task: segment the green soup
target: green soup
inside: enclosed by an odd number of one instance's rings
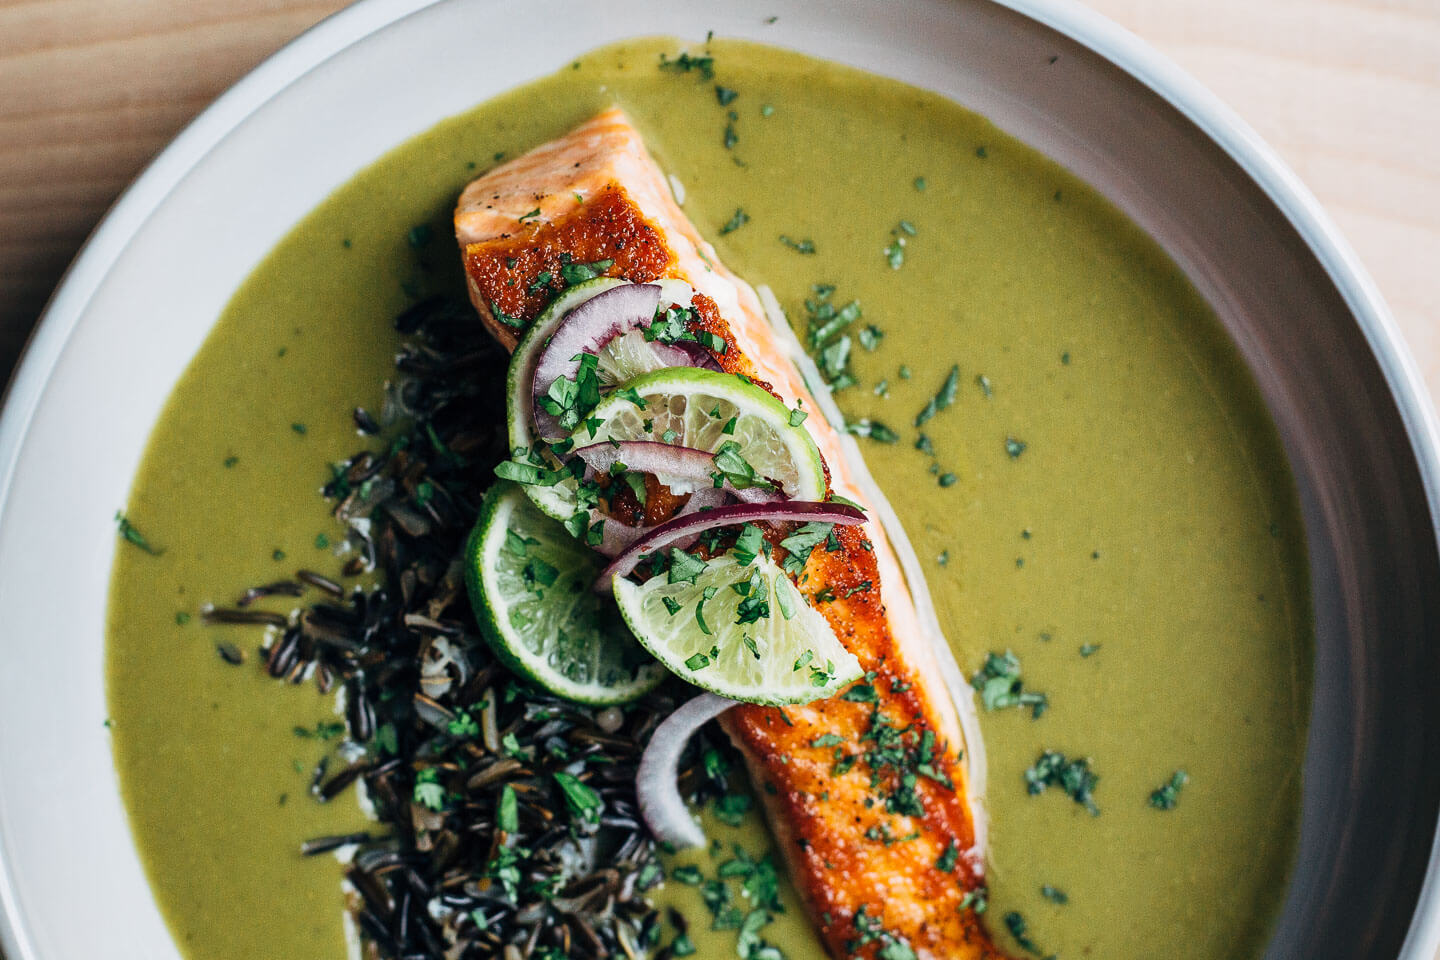
[[[333,749],[315,730],[334,718],[331,698],[260,678],[255,627],[201,628],[196,610],[305,565],[335,576],[341,564],[327,544],[341,535],[318,492],[328,465],[357,447],[350,408],[378,405],[398,341],[389,324],[416,287],[460,283],[447,219],[462,186],[501,157],[517,155],[618,101],[641,127],[661,165],[685,186],[685,210],[740,276],[770,285],[798,325],[815,284],[833,284],[835,302],[860,301],[852,366],[858,383],[836,394],[846,414],[889,426],[860,443],[917,548],[957,660],[968,676],[994,651],[1019,657],[1026,689],[1045,693],[1049,709],[1001,708],[981,716],[989,763],[989,914],[998,945],[1021,952],[1000,918],[1014,910],[1045,953],[1127,960],[1179,949],[1189,958],[1258,957],[1285,885],[1296,838],[1312,641],[1304,545],[1292,478],[1255,385],[1211,312],[1164,253],[1102,198],[1053,163],[942,97],[836,65],[741,42],[713,41],[714,78],[657,67],[676,42],[649,39],[599,50],[553,76],[484,104],[399,147],[336,192],[293,230],[240,289],[168,402],[136,480],[127,513],[164,555],[122,549],[113,577],[109,635],[109,693],[116,758],[138,846],[174,934],[190,960],[338,960],[345,955],[339,869],[333,858],[301,858],[302,840],[366,824],[351,796],[321,806],[308,795],[312,766]],[[1024,773],[1048,749],[1088,760],[1097,776],[1094,816],[1056,787],[1031,795]],[[765,934],[795,959],[822,955],[788,889],[789,912]],[[954,402],[916,429],[915,418],[958,367]],[[657,896],[700,918],[698,893],[672,881]],[[720,834],[759,853],[769,843],[758,821]],[[1189,778],[1172,809],[1159,809],[1150,796],[1182,769]],[[734,956],[734,933],[701,935],[701,956]],[[216,657],[216,643],[235,643],[249,659],[239,670]],[[406,235],[429,223],[437,239],[415,252]]]

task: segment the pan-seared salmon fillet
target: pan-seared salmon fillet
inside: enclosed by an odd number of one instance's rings
[[[798,583],[866,671],[866,678],[836,699],[782,708],[740,705],[724,714],[721,723],[743,754],[802,897],[832,956],[1001,958],[973,908],[984,904],[981,824],[968,789],[959,716],[891,545],[878,524],[838,528],[839,549],[814,550]],[[726,371],[748,375],[789,405],[820,410],[750,287],[727,270],[678,206],[638,132],[620,110],[611,108],[562,137],[487,173],[470,184],[459,201],[454,220],[473,302],[489,329],[508,347],[564,283],[562,267],[576,263],[602,266],[604,274],[637,282],[676,277],[692,285],[700,323],[728,344],[715,358]],[[818,414],[805,421],[827,462],[832,492],[865,505],[862,465],[850,462],[839,432]]]

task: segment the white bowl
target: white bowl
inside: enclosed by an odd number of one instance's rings
[[[694,0],[526,0],[366,0],[320,24],[262,65],[203,113],[130,188],[92,237],[52,301],[10,389],[0,426],[0,609],[5,627],[0,682],[0,938],[10,960],[163,960],[179,956],[148,890],[120,802],[104,720],[103,634],[108,574],[116,542],[112,523],[165,398],[233,291],[278,239],[320,199],[391,147],[445,118],[602,44],[643,33],[748,37],[858,66],[940,92],[979,112],[1088,180],[1160,241],[1220,314],[1257,375],[1297,471],[1311,551],[1319,645],[1299,863],[1269,956],[1434,958],[1440,931],[1432,842],[1440,800],[1440,659],[1440,568],[1436,540],[1437,427],[1422,384],[1374,287],[1313,199],[1261,141],[1204,90],[1129,34],[1065,0],[847,0],[742,0],[723,5]]]

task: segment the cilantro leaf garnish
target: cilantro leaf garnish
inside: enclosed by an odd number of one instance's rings
[[[1173,810],[1177,804],[1180,791],[1189,782],[1189,775],[1183,770],[1177,770],[1168,782],[1152,792],[1149,799],[1150,806],[1160,810]]]
[[[702,559],[677,548],[672,548],[669,555],[670,565],[667,577],[667,582],[672,584],[685,582],[696,583],[699,575],[705,570],[708,564]]]
[[[954,401],[958,392],[958,380],[959,374],[958,365],[953,365],[940,389],[935,396],[930,399],[920,413],[915,418],[914,425],[919,427],[936,415],[936,413],[950,406]]]
[[[803,569],[813,549],[828,538],[833,528],[833,523],[811,522],[802,526],[781,541],[780,545],[788,554],[781,563],[783,569],[788,573],[798,576]]]
[[[1004,654],[989,653],[982,667],[971,679],[971,684],[980,695],[984,708],[988,711],[1020,706],[1030,706],[1034,719],[1039,719],[1048,707],[1048,699],[1044,693],[1024,692],[1021,677],[1021,666],[1018,657],[1008,649]]]
[[[588,824],[598,824],[605,803],[598,793],[575,776],[566,772],[557,772],[552,775],[554,780],[561,789],[572,817]]]
[[[749,222],[750,218],[748,214],[741,208],[737,208],[735,213],[725,224],[720,227],[718,231],[720,235],[726,235],[739,229],[740,227]]]
[[[1094,816],[1098,816],[1100,811],[1093,798],[1093,792],[1099,777],[1091,770],[1089,758],[1082,758],[1070,761],[1062,753],[1046,750],[1024,774],[1028,792],[1033,795],[1041,794],[1050,786],[1058,787]]]
[[[156,548],[148,540],[122,512],[117,511],[114,518],[119,535],[126,541],[152,556],[161,556],[164,552],[164,548]]]
[[[614,264],[614,260],[609,258],[587,263],[564,263],[560,269],[561,276],[567,285],[574,285],[600,276]]]
[[[895,431],[883,423],[869,418],[862,418],[855,421],[847,423],[845,429],[847,433],[859,437],[867,437],[880,443],[889,444],[897,443],[900,437]]]

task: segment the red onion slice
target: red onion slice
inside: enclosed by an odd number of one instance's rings
[[[723,713],[738,702],[706,692],[684,703],[657,727],[643,753],[637,770],[636,791],[640,814],[653,836],[680,849],[706,846],[706,836],[693,818],[678,789],[678,772],[680,757],[691,736],[706,723]]]
[[[602,593],[610,589],[614,578],[627,575],[635,569],[642,556],[664,548],[687,536],[696,535],[712,528],[742,524],[748,522],[825,522],[843,525],[854,525],[865,521],[865,514],[858,508],[840,503],[789,500],[777,503],[747,503],[725,506],[692,515],[678,516],[653,528],[603,569],[593,588]]]
[[[575,449],[574,453],[587,464],[586,480],[597,474],[609,473],[618,462],[629,470],[651,474],[670,487],[691,483],[708,486],[713,483],[711,475],[716,471],[713,454],[696,448],[673,445],[657,441],[625,441],[617,443],[603,442]]]
[[[551,384],[561,378],[574,378],[579,368],[578,354],[598,352],[611,339],[653,322],[661,291],[658,285],[628,283],[610,288],[577,306],[564,317],[538,356],[532,386],[537,435],[551,441],[562,439],[566,434],[557,420],[540,406],[540,399],[545,396]]]
[[[653,475],[675,493],[687,493],[713,487],[715,468],[713,454],[703,450],[655,441],[625,441],[617,443],[604,442],[575,449],[574,453],[587,464],[586,480],[598,474],[609,473],[616,463],[621,463],[629,470]],[[785,499],[780,491],[755,487],[736,489],[727,482],[723,489],[737,499],[749,503],[772,503]]]

